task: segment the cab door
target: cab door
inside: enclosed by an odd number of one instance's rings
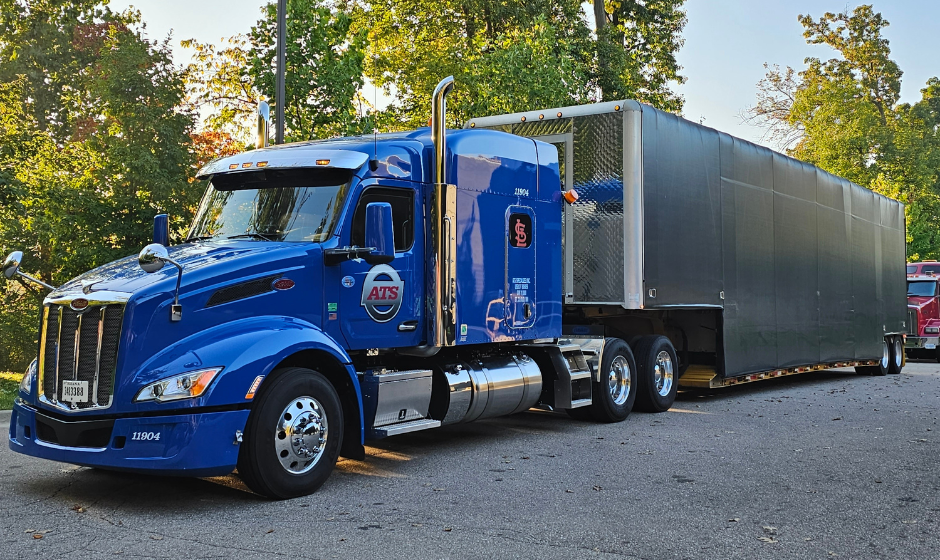
[[[349,260],[328,268],[327,275],[340,285],[338,309],[327,311],[338,320],[349,349],[387,348],[415,346],[421,344],[424,334],[424,322],[422,316],[422,304],[424,297],[423,231],[418,225],[420,213],[419,198],[414,188],[401,186],[371,185],[363,189],[341,236],[341,245],[364,247],[365,238],[365,210],[368,203],[385,202],[392,206],[395,253],[395,258],[388,264],[370,264],[362,259]]]

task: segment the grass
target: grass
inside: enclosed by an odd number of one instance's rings
[[[8,410],[12,409],[13,403],[18,391],[19,384],[24,374],[8,372],[0,372],[0,410]]]

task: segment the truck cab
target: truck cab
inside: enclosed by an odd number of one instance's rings
[[[940,355],[937,350],[940,343],[940,285],[940,277],[936,276],[931,270],[924,274],[907,274],[908,318],[909,332],[906,338],[905,347],[908,356],[914,358],[927,358],[940,360]]]

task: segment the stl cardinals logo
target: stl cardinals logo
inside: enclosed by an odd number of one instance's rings
[[[363,283],[361,304],[372,319],[377,322],[386,322],[394,318],[400,309],[403,296],[403,287],[404,283],[395,269],[388,265],[382,264],[374,267],[368,272]]]
[[[516,246],[521,247],[527,247],[527,243],[526,226],[522,223],[521,219],[517,219],[515,227]]]

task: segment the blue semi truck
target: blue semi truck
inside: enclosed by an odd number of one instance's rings
[[[679,385],[713,387],[834,366],[855,366],[867,374],[899,373],[906,316],[903,206],[789,158],[631,101],[474,119],[462,130],[445,130],[445,100],[454,83],[449,77],[434,90],[431,128],[412,132],[265,147],[213,161],[198,173],[210,182],[186,240],[170,247],[166,215],[155,218],[154,241],[137,255],[102,266],[51,290],[43,304],[39,346],[14,403],[8,446],[27,455],[106,469],[190,476],[238,473],[253,491],[275,499],[311,494],[327,479],[339,456],[362,459],[367,440],[524,411],[533,406],[599,422],[621,422],[635,408],[656,412],[671,407]],[[22,253],[14,252],[3,264],[4,276],[32,279],[19,270]],[[820,268],[841,249],[845,260]]]

